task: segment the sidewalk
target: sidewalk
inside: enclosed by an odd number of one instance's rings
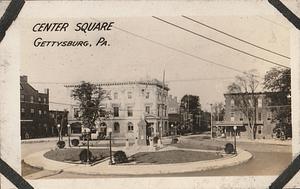
[[[23,159],[26,163],[32,166],[42,168],[46,170],[57,172],[63,171],[73,173],[91,175],[138,175],[157,174],[180,173],[201,171],[221,168],[240,164],[246,162],[252,158],[252,154],[248,152],[238,148],[238,155],[233,155],[225,157],[219,159],[202,161],[182,163],[170,164],[155,164],[143,165],[131,164],[109,165],[107,161],[102,162],[93,166],[80,164],[73,164],[61,162],[56,161],[48,159],[43,156],[48,150],[46,150],[32,154]],[[140,150],[134,149],[136,150],[130,151],[136,153]],[[196,150],[194,149],[178,149],[181,150]],[[173,150],[176,148],[172,147],[172,148],[168,150]],[[37,173],[36,178],[40,177]]]
[[[267,144],[280,145],[292,145],[292,140],[287,140],[281,141],[283,140],[269,139],[257,139],[253,140],[244,138],[236,138],[236,141],[239,142],[259,143]],[[190,138],[205,136],[206,135],[200,134],[199,135],[195,135],[181,136],[179,136],[183,138],[181,139],[185,139],[194,140]],[[234,138],[233,137],[231,138],[215,138],[212,140],[219,141],[224,141],[233,142]],[[206,141],[212,139],[205,139]]]

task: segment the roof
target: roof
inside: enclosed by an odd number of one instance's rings
[[[155,85],[162,88],[164,87],[164,89],[169,90],[168,86],[162,82],[156,79],[153,79],[151,80],[132,81],[127,81],[117,82],[119,81],[113,82],[105,82],[95,83],[95,85],[100,86],[105,86],[122,85],[133,85],[137,84],[146,85]],[[66,85],[64,86],[68,88],[75,87],[79,86],[79,84],[78,84],[74,85]]]

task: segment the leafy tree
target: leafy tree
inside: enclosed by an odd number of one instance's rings
[[[71,95],[73,99],[79,102],[79,113],[77,118],[82,121],[82,122],[84,128],[89,128],[90,130],[95,127],[96,123],[96,122],[105,111],[106,113],[105,109],[101,106],[101,102],[106,98],[106,92],[101,88],[94,84],[87,82],[82,81],[80,85],[76,86],[75,87],[72,91],[72,95]],[[89,152],[89,137],[87,137],[87,146]]]
[[[291,80],[291,70],[288,68],[272,68],[271,70],[266,73],[264,80],[264,89],[268,90],[267,96],[270,100],[269,105],[273,114],[273,121],[277,120],[277,123],[275,129],[276,130],[282,131],[284,133],[285,137],[291,136]]]
[[[259,85],[259,82],[256,70],[250,70],[249,72],[245,72],[244,74],[240,76],[236,76],[235,82],[228,86],[228,92],[232,94],[231,95],[234,101],[235,106],[243,113],[247,120],[247,125],[251,135],[251,139],[255,139],[256,135],[256,119],[257,103],[258,95],[256,94],[256,90]]]
[[[201,106],[199,100],[199,96],[191,95],[184,95],[181,100],[180,108],[182,117],[184,117],[186,118],[182,121],[185,123],[183,123],[186,128],[184,129],[187,131],[195,132],[200,130],[199,125],[199,119],[201,111]]]

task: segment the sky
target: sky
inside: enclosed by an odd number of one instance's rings
[[[47,20],[29,19],[23,22],[21,75],[27,75],[30,83],[40,91],[46,88],[50,88],[50,102],[64,102],[70,97],[63,84],[85,81],[95,82],[139,80],[149,78],[154,78],[162,80],[164,69],[166,74],[165,80],[170,89],[169,94],[176,96],[180,99],[183,95],[188,94],[200,96],[200,103],[204,109],[208,109],[210,103],[224,102],[223,94],[227,92],[227,86],[234,81],[234,77],[252,69],[256,69],[261,77],[275,65],[249,56],[162,22],[149,16],[134,17],[97,18],[81,19],[71,18],[66,20],[58,19]],[[273,51],[289,56],[290,52],[290,39],[288,27],[275,17],[259,16],[189,16],[189,17],[237,37]],[[290,65],[289,59],[270,53],[247,44],[205,27],[180,16],[159,16],[163,19],[212,39],[249,53],[289,67]],[[48,40],[62,41],[67,40],[87,40],[93,43],[93,47],[34,47],[33,42],[39,37]],[[80,22],[115,22],[111,31],[74,32],[75,25]],[[39,22],[66,22],[70,24],[66,32],[33,32],[32,27]],[[101,47],[94,45],[100,37],[104,37],[111,46]],[[63,110],[64,106],[50,103],[50,109]],[[209,63],[198,58],[209,60]]]

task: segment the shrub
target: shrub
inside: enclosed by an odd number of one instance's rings
[[[65,147],[65,142],[63,141],[58,141],[57,143],[57,147],[61,149]]]
[[[114,160],[114,162],[118,164],[119,163],[124,163],[128,162],[128,159],[125,152],[123,151],[119,151],[115,152],[113,156]]]
[[[155,143],[157,143],[159,138],[157,137],[159,136],[155,136],[153,139],[153,143],[157,144]]]
[[[79,157],[82,163],[83,162],[87,162],[88,157],[87,159],[87,154],[88,152],[89,162],[92,162],[94,160],[92,152],[87,150],[88,149],[84,149],[80,152]]]
[[[77,139],[72,139],[71,142],[73,146],[78,146],[79,144],[79,140]]]
[[[228,142],[225,146],[225,150],[224,148],[226,154],[232,154],[234,152],[234,148],[233,144],[229,143]]]
[[[173,138],[171,142],[172,144],[176,144],[178,142],[178,138]]]

